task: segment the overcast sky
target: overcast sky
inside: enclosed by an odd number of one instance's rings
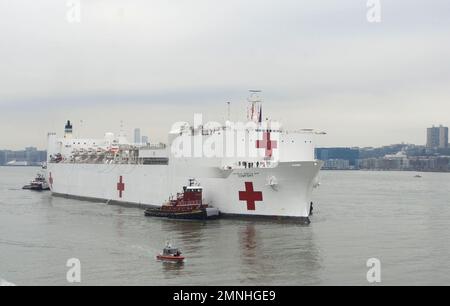
[[[425,144],[425,128],[434,124],[450,125],[450,0],[381,0],[381,23],[368,23],[367,18],[367,0],[221,0],[81,0],[81,22],[68,22],[67,15],[69,9],[65,0],[0,0],[0,148],[20,148],[30,145],[45,148],[47,131],[62,133],[65,119],[71,119],[77,132],[83,136],[98,137],[106,131],[118,132],[121,119],[129,135],[134,127],[138,127],[154,141],[165,140],[168,129],[176,121],[192,121],[194,112],[204,114],[205,120],[223,121],[227,102],[231,100],[232,120],[244,119],[248,89],[263,89],[265,116],[280,120],[289,128],[313,128],[326,131],[328,135],[317,139],[320,146],[374,146],[402,142]]]

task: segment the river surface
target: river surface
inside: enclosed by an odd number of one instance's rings
[[[140,209],[52,197],[49,192],[33,192],[20,189],[38,172],[36,168],[16,168],[0,167],[0,281],[21,285],[71,285],[65,277],[69,269],[66,265],[69,259],[76,258],[81,262],[81,285],[367,285],[367,260],[374,257],[381,261],[381,285],[450,285],[450,174],[424,173],[422,178],[415,178],[412,172],[366,172],[324,171],[321,175],[322,186],[314,194],[314,214],[309,225],[263,221],[248,221],[224,219],[205,223],[199,222],[146,218]],[[155,255],[160,252],[166,240],[170,240],[182,249],[188,260],[182,265],[161,263],[155,260]]]

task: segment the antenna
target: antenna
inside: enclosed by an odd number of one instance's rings
[[[123,120],[120,120],[120,134],[118,135],[123,136],[124,134],[124,128],[123,130],[124,127]]]
[[[258,90],[253,89],[249,90],[250,93],[250,97],[248,99],[249,102],[261,102],[261,100],[258,94],[259,94],[263,91],[262,90]]]
[[[78,134],[77,132],[78,138],[80,138],[82,137],[83,127],[83,123],[84,123],[82,119],[80,121],[79,119],[80,126],[78,130]]]

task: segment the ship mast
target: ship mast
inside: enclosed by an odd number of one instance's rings
[[[247,112],[247,119],[256,123],[261,123],[262,121],[262,100],[259,96],[259,94],[263,91],[259,90],[249,90],[250,94],[249,98],[247,99],[249,104]]]

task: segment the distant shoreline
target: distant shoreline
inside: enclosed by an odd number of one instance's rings
[[[388,169],[322,169],[319,171],[353,171],[374,172],[407,172],[426,173],[450,173],[450,171],[439,171],[419,170],[408,170]]]
[[[11,168],[22,168],[37,167],[41,168],[43,166],[39,165],[0,165],[0,167]]]
[[[368,172],[407,172],[426,173],[450,173],[450,171],[437,171],[417,170],[406,170],[386,169],[321,169],[321,171],[349,171],[353,172],[357,171]],[[22,165],[16,166],[0,165],[0,167],[7,168],[40,168],[43,166],[39,165]]]

